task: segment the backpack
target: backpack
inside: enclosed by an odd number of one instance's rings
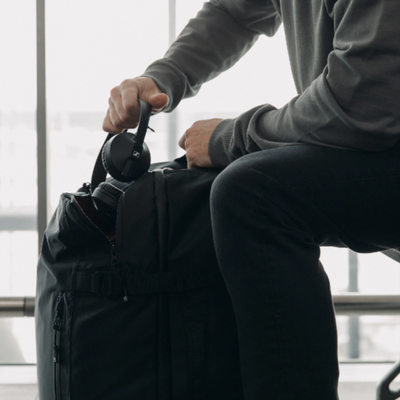
[[[135,180],[122,184],[112,179],[105,181],[121,189],[115,219],[102,216],[93,203],[93,187],[86,184],[75,193],[64,193],[44,235],[38,263],[37,291],[35,308],[39,399],[44,400],[243,400],[235,319],[230,298],[219,270],[213,244],[209,206],[210,188],[219,171],[185,169],[184,158],[168,163],[151,165],[150,170]]]

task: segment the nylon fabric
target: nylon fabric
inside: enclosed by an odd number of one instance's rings
[[[43,400],[72,400],[129,400],[133,398],[153,400],[219,400],[223,398],[243,400],[237,343],[236,323],[229,295],[218,268],[213,243],[209,207],[210,188],[219,171],[176,169],[184,167],[184,158],[170,163],[153,165],[149,172],[136,181],[128,184],[120,200],[115,228],[103,220],[93,205],[89,190],[63,194],[58,207],[46,230],[39,259],[36,304],[36,329],[38,356],[38,374],[39,396]]]

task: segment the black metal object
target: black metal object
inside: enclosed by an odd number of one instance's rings
[[[390,384],[396,379],[396,377],[400,375],[400,359],[388,372],[377,385],[377,400],[394,400],[400,398],[400,389],[393,392],[390,388]],[[382,252],[382,253],[396,261],[400,263],[400,249],[389,249]]]
[[[398,361],[389,371],[384,377],[378,384],[377,389],[377,400],[394,400],[400,398],[400,389],[393,391],[390,389],[390,385],[396,378],[400,373],[400,361]]]

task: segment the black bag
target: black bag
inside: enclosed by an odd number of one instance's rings
[[[66,193],[61,196],[59,205],[46,230],[39,259],[35,316],[36,322],[38,384],[40,400],[202,400],[243,400],[239,366],[236,326],[231,301],[219,271],[213,246],[209,207],[209,192],[217,171],[162,168],[158,164],[134,182],[128,183],[119,201],[116,226],[110,226],[94,208],[90,191],[87,185],[75,194]],[[184,166],[178,161],[162,166],[175,168]]]

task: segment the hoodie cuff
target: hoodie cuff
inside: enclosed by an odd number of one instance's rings
[[[161,91],[167,95],[169,99],[167,106],[162,110],[165,112],[170,112],[175,109],[185,95],[186,87],[186,78],[184,75],[172,62],[163,59],[161,60],[157,60],[148,67],[142,76],[153,79]]]
[[[225,119],[220,122],[214,130],[211,136],[209,143],[209,155],[212,163],[214,167],[219,168],[224,168],[231,163],[235,159],[230,154],[229,149],[231,145],[232,138],[234,125],[234,119]]]

